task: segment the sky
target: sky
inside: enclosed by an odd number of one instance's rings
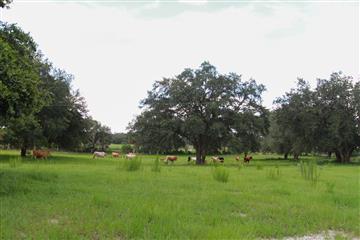
[[[252,78],[266,86],[267,90],[263,96],[263,104],[271,109],[274,98],[281,96],[295,86],[298,77],[307,80],[315,87],[317,78],[328,78],[332,72],[341,71],[359,81],[359,3],[355,1],[261,1],[257,0],[221,1],[216,0],[182,1],[132,1],[110,0],[101,1],[91,0],[76,1],[66,0],[14,0],[10,9],[0,10],[0,19],[7,22],[16,23],[33,37],[46,57],[56,66],[74,75],[73,86],[86,98],[90,116],[108,126],[115,132],[125,131],[128,124],[140,111],[138,102],[146,97],[154,82],[165,77],[172,77],[178,74],[185,68],[198,68],[203,61],[208,61],[215,66],[220,73],[237,72],[245,80]]]

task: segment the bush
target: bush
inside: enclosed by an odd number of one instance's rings
[[[227,181],[228,183],[229,173],[224,167],[218,166],[220,167],[214,167],[213,172],[213,178],[217,181],[226,183]]]
[[[127,154],[131,152],[133,152],[133,146],[129,144],[125,144],[121,146],[121,151],[123,154]]]
[[[126,159],[124,163],[125,170],[130,171],[136,171],[140,169],[142,163],[141,159],[140,159],[136,157],[137,158],[130,159]]]

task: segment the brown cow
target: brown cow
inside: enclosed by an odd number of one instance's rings
[[[176,161],[177,160],[177,156],[166,156],[165,160],[164,161],[167,165],[170,160],[173,164],[175,160]]]
[[[34,158],[42,158],[46,159],[49,155],[50,157],[50,151],[48,150],[43,150],[39,149],[37,150],[33,150],[33,152],[32,153]]]
[[[247,156],[247,154],[245,154],[244,161],[244,163],[250,163],[250,160],[252,160],[252,156]]]
[[[120,155],[120,153],[118,152],[112,152],[112,157],[114,158],[118,158]]]

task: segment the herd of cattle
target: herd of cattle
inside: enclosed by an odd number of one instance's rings
[[[46,159],[49,155],[50,157],[50,151],[48,150],[33,150],[32,154],[34,158],[39,158]],[[164,163],[169,163],[169,162],[173,163],[178,159],[177,156],[167,156],[163,159]],[[224,157],[218,156],[213,156],[215,157],[211,157],[211,161],[214,163],[224,163]],[[106,157],[106,152],[96,151],[93,154],[93,158],[101,158]],[[136,157],[136,153],[128,153],[123,156],[127,159],[132,159]],[[252,156],[248,156],[246,153],[243,159],[244,163],[249,163],[251,159],[252,161]],[[120,157],[120,152],[112,152],[112,154],[111,154],[113,158],[116,158]],[[196,162],[196,157],[193,157],[189,156],[188,158],[188,162]],[[238,155],[235,159],[236,161],[240,161],[240,157]]]

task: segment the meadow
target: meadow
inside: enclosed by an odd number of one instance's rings
[[[336,239],[360,237],[359,222],[359,169],[359,164],[339,165],[329,162],[324,158],[312,156],[302,157],[303,161],[319,160],[313,180],[306,179],[302,174],[301,163],[289,160],[281,160],[279,155],[253,155],[254,159],[248,166],[235,162],[235,156],[225,156],[225,166],[197,166],[187,163],[187,156],[181,156],[176,163],[167,165],[161,162],[155,163],[156,156],[150,155],[139,156],[138,170],[123,158],[92,159],[90,154],[55,152],[48,160],[18,159],[18,152],[1,150],[0,155],[0,239],[184,239],[265,239],[307,235],[332,230],[344,233],[346,237],[339,235]]]

